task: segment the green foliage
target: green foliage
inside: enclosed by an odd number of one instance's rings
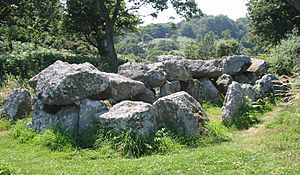
[[[150,145],[148,140],[140,135],[136,133],[131,130],[130,131],[112,130],[106,131],[108,130],[99,130],[95,144],[95,148],[102,150],[103,150],[102,147],[107,148],[108,146],[109,150],[113,150],[119,153],[123,156],[130,158],[136,158],[148,153],[151,148],[152,148]]]
[[[13,52],[13,48],[12,41],[20,41],[27,42],[29,41],[35,44],[35,46],[39,44],[46,44],[45,41],[49,41],[61,34],[60,29],[61,13],[62,7],[59,1],[55,0],[47,0],[43,1],[33,0],[19,0],[15,1],[14,5],[9,6],[8,15],[2,22],[1,28],[3,32],[0,35],[2,35],[4,41],[8,43],[7,45],[9,50]]]
[[[15,173],[16,171],[15,169],[17,168],[10,166],[12,165],[8,165],[10,164],[6,162],[0,162],[0,175],[12,175],[17,173]]]
[[[15,76],[19,76],[24,79],[28,79],[35,75],[45,68],[54,63],[55,61],[60,60],[65,61],[71,63],[78,63],[89,62],[97,67],[100,67],[99,60],[97,57],[93,56],[80,55],[72,54],[68,52],[64,52],[58,51],[54,49],[49,50],[45,49],[40,49],[40,50],[29,52],[23,52],[15,54],[10,54],[0,55],[0,74],[1,80],[5,74],[10,74]],[[103,61],[102,59],[102,63],[106,63]]]
[[[249,98],[246,97],[239,113],[233,122],[233,126],[240,130],[244,129],[248,129],[252,126],[259,123],[260,121],[259,119],[264,112],[270,111],[275,104],[271,102],[269,98],[261,99],[257,100],[256,102],[252,102]]]
[[[175,30],[175,24],[171,23],[168,23],[164,24],[150,24],[140,29],[143,36],[150,36],[155,39],[156,38],[169,38],[176,33]]]
[[[98,54],[102,56],[107,55],[106,50],[107,52],[106,44],[105,27],[104,23],[105,23],[103,16],[99,10],[97,1],[93,0],[70,0],[66,2],[66,12],[64,16],[64,21],[63,21],[65,29],[69,32],[73,32],[77,37],[82,39],[87,42],[92,46],[98,49]],[[125,12],[124,9],[124,5],[122,5],[120,11],[124,11],[123,14],[115,21],[114,33],[116,37],[126,31],[131,31],[135,30],[135,26],[141,22],[135,15]]]
[[[38,134],[34,129],[28,127],[27,125],[31,118],[27,118],[27,119],[20,120],[15,123],[10,131],[10,134],[12,138],[23,144],[26,143],[30,143],[35,145],[42,146],[48,148],[52,151],[65,151],[73,149],[75,144],[75,138],[60,129],[48,129],[43,132]]]
[[[222,40],[219,40],[217,44],[216,45],[216,49],[218,57],[228,56],[235,55],[239,54],[240,45],[238,41],[233,39],[226,39]]]
[[[12,127],[12,123],[8,120],[1,117],[3,116],[0,116],[0,131],[7,131]]]
[[[144,137],[136,133],[131,130],[127,131],[115,130],[100,130],[97,135],[97,139],[95,143],[95,148],[103,153],[111,153],[115,154],[117,153],[128,158],[137,158],[145,155],[158,154],[167,154],[177,152],[186,148],[194,147],[201,147],[215,144],[230,140],[229,139],[228,134],[229,130],[223,125],[220,123],[212,123],[208,125],[206,130],[198,136],[193,136],[181,135],[177,133],[167,129],[163,128],[155,133],[149,137]]]
[[[27,128],[27,123],[31,120],[29,119],[24,119],[26,120],[21,120],[17,121],[15,125],[13,127],[10,133],[10,135],[20,143],[27,143],[32,141],[32,140],[37,134],[34,130],[28,127]]]
[[[187,58],[194,59],[211,59],[216,57],[216,49],[215,45],[217,40],[217,36],[212,32],[208,32],[203,38],[201,38],[194,42],[192,42],[185,47],[184,52],[184,53]]]
[[[300,35],[298,34],[298,30],[295,30],[292,34],[288,35],[288,38],[286,39],[281,40],[280,44],[279,44],[270,50],[270,53],[268,58],[267,61],[270,65],[270,67],[269,71],[276,74],[283,75],[297,75],[300,69]]]
[[[64,151],[71,150],[74,148],[75,142],[74,144],[74,139],[67,133],[61,130],[52,130],[48,129],[37,135],[36,136],[33,140],[34,143],[38,145],[43,146],[50,149],[52,151]]]
[[[149,42],[148,41],[147,47],[148,49],[165,51],[177,50],[178,48],[177,44],[174,40],[170,39],[167,39],[161,38],[159,39],[155,39]]]
[[[287,33],[291,32],[294,27],[300,27],[300,13],[293,7],[289,4],[284,1],[280,0],[250,0],[248,3],[248,16],[250,20],[249,28],[250,26],[250,31],[253,35],[253,40],[258,44],[266,48],[273,46],[280,42],[280,40],[284,38]]]
[[[29,86],[27,82],[19,77],[7,74],[5,75],[4,75],[3,79],[0,79],[0,108],[3,104],[3,102],[5,98],[7,98],[11,91],[16,88],[24,88],[28,89],[31,93],[32,95],[33,93],[33,89]]]

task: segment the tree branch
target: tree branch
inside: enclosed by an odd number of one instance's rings
[[[114,10],[112,18],[112,22],[115,23],[117,17],[120,10],[121,4],[121,0],[117,0]]]
[[[84,36],[87,42],[93,46],[97,48],[98,48],[98,45],[94,43],[90,37],[86,34],[84,34]]]

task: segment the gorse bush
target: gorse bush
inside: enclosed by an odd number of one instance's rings
[[[291,34],[287,35],[287,39],[285,39],[281,40],[280,44],[276,46],[270,50],[269,59],[268,57],[267,61],[270,65],[270,72],[273,73],[281,75],[288,75],[299,74],[300,66],[300,38],[299,31],[297,30],[293,30],[295,31]]]

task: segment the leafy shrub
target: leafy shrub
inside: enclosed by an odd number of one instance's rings
[[[216,49],[218,57],[229,56],[239,54],[239,50],[241,46],[240,45],[238,41],[234,39],[222,39],[221,41],[220,39],[216,45]]]
[[[65,132],[61,130],[54,130],[48,129],[44,131],[43,132],[43,133],[36,135],[36,136],[33,141],[35,144],[43,146],[48,148],[53,151],[62,151],[71,150],[73,147],[75,143],[74,142],[74,138],[70,137],[72,136],[70,135]]]
[[[300,67],[300,37],[297,30],[296,29],[293,33],[288,35],[287,39],[285,39],[281,40],[280,44],[279,44],[270,50],[269,59],[268,57],[267,61],[270,65],[270,72],[273,73],[281,75],[292,75],[295,73],[299,73]]]
[[[10,175],[17,174],[14,172],[16,172],[15,168],[11,166],[6,162],[0,162],[0,175]]]

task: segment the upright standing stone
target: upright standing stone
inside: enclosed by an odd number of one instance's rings
[[[222,118],[223,122],[227,123],[227,124],[231,125],[238,116],[241,109],[244,103],[244,96],[242,88],[240,84],[236,82],[232,82],[232,83],[229,87],[225,97],[224,103],[222,109]]]

